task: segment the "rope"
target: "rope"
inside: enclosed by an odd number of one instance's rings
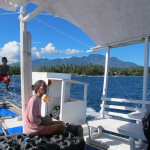
[[[73,37],[62,31],[61,31],[58,29],[46,23],[45,22],[40,20],[36,18],[34,18],[35,20],[43,24],[56,31],[59,33],[64,35],[79,43],[87,47],[88,47],[88,50],[91,46],[88,45],[84,43]]]
[[[56,31],[59,33],[64,35],[79,43],[87,47],[88,49],[92,47],[91,46],[85,43],[80,41],[80,40],[77,39],[72,36],[71,36],[64,32],[48,24],[43,21],[36,18],[32,18],[39,22],[43,24]],[[9,15],[20,14],[20,10],[18,10],[18,11],[10,13],[4,13],[0,14],[0,16],[3,15]],[[53,16],[53,15],[45,13],[41,13],[38,15],[46,15]]]
[[[116,82],[117,82],[121,89],[125,94],[128,98],[128,99],[132,99],[130,97],[121,85],[117,79],[113,76],[111,72],[110,73],[111,75]]]
[[[116,81],[121,89],[125,94],[128,98],[129,99],[133,99],[131,98],[130,97],[121,85],[118,80],[114,77],[110,71],[109,71],[114,80]],[[137,104],[132,103],[136,109],[137,108],[142,104],[135,105]]]

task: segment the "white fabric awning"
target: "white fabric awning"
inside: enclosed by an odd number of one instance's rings
[[[25,6],[27,4],[32,0],[0,0],[0,8],[10,11],[15,11],[17,7]]]
[[[99,45],[105,45],[119,42],[145,36],[150,35],[150,0],[48,0],[50,2],[42,9],[50,14],[63,18],[71,22],[76,25],[80,28]],[[0,2],[0,7],[9,10],[14,10],[16,6],[26,5],[31,0],[4,0]],[[39,6],[47,0],[33,0],[31,2]]]

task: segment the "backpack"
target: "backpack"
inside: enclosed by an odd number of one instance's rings
[[[150,142],[150,105],[145,113],[144,118],[142,118],[142,122],[144,134],[149,144]]]

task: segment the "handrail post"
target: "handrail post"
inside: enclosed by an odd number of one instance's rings
[[[108,47],[106,52],[105,61],[105,70],[104,75],[103,90],[102,97],[105,97],[103,98],[107,97],[107,93],[108,81],[109,67],[109,63],[110,51],[110,47]],[[105,106],[105,99],[102,99],[102,104],[101,111],[100,111],[102,115],[100,116],[103,118],[104,118]]]
[[[63,104],[65,101],[65,95],[66,81],[64,80],[62,80],[61,91],[61,96],[60,109],[60,119],[58,120],[62,121],[63,119],[62,114],[63,116]]]
[[[144,115],[145,103],[146,99],[147,101],[147,96],[148,82],[148,70],[149,56],[149,37],[145,37],[145,46],[144,61],[144,65],[143,80],[143,88],[142,103],[142,115]]]

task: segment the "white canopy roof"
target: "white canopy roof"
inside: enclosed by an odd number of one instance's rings
[[[15,7],[20,7],[21,5],[25,5],[30,2],[34,3],[39,6],[43,4],[44,2],[48,1],[48,3],[44,6],[43,10],[44,10],[50,14],[63,18],[71,22],[76,25],[84,31],[90,37],[98,44],[103,46],[108,44],[120,42],[149,35],[150,35],[150,0],[44,0],[0,0],[0,7],[9,10],[15,10]]]

